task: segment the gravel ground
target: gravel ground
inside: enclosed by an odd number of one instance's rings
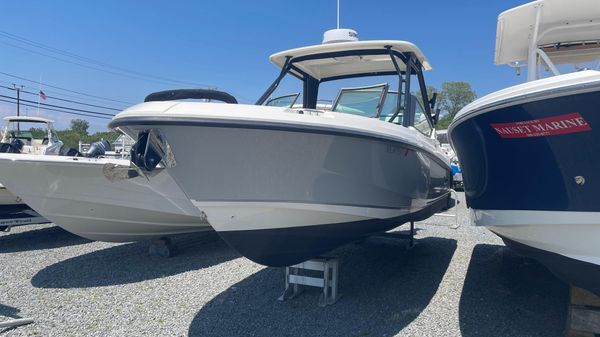
[[[484,229],[472,226],[463,203],[458,206],[460,228],[449,228],[455,219],[437,216],[417,224],[417,246],[408,250],[405,241],[384,237],[377,237],[343,247],[328,255],[340,257],[340,300],[334,305],[323,308],[317,307],[319,290],[308,290],[295,299],[283,302],[276,301],[284,286],[284,270],[277,268],[266,268],[241,257],[212,233],[181,236],[172,239],[179,249],[179,255],[172,258],[148,257],[148,243],[113,244],[87,241],[51,225],[24,226],[0,235],[0,321],[12,317],[26,317],[35,319],[34,324],[0,332],[0,336],[338,336],[563,336],[569,288],[537,263],[515,255],[506,249],[498,238]]]

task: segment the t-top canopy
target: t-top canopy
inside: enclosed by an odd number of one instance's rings
[[[29,122],[46,123],[50,123],[54,122],[52,120],[40,117],[26,116],[8,116],[3,118],[6,122]]]
[[[600,57],[600,0],[538,0],[506,11],[500,14],[498,18],[495,57],[495,65],[510,64],[528,60],[530,40],[534,35],[534,31],[539,7],[540,11],[537,39],[535,46],[543,50],[555,64],[586,62]]]
[[[413,53],[418,61],[422,64],[423,71],[432,70],[431,66],[419,48],[410,42],[391,40],[378,40],[372,41],[343,42],[310,46],[288,50],[271,55],[270,61],[282,69],[286,61],[287,57],[292,57],[292,61],[301,57],[320,54],[333,53],[330,57],[309,59],[293,63],[296,67],[318,80],[346,76],[354,74],[397,72],[390,58],[390,55],[385,53],[370,55],[352,55],[352,51],[367,50],[376,50],[385,51],[386,46],[391,46],[391,50],[401,53]],[[398,64],[401,70],[404,72],[406,65],[399,61]],[[339,56],[333,54],[348,52],[346,56]]]

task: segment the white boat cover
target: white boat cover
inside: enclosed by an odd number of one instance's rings
[[[348,75],[353,74],[379,72],[394,72],[396,71],[389,55],[352,56],[325,58],[327,59],[307,60],[294,64],[300,69],[318,80],[326,78]],[[420,49],[412,43],[406,41],[388,40],[375,40],[373,41],[363,41],[335,43],[310,46],[288,50],[277,53],[270,56],[270,61],[278,67],[282,68],[288,56],[295,57],[325,53],[371,49],[382,49],[390,45],[392,49],[401,53],[412,52],[423,66],[423,71],[431,70],[432,68],[430,64]],[[401,70],[405,70],[405,66],[400,60],[398,64]]]
[[[573,43],[579,43],[577,47],[553,50],[543,49],[555,64],[586,62],[600,58],[600,0],[538,0],[506,11],[500,14],[498,18],[495,55],[495,65],[510,64],[527,60],[530,41],[536,20],[537,6],[542,6],[539,26],[537,46],[543,46],[560,43],[564,44]],[[580,42],[586,42],[583,46]]]

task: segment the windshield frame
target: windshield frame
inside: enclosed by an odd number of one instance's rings
[[[410,108],[412,104],[411,85],[411,77],[416,75],[424,104],[426,118],[431,126],[435,126],[432,110],[434,102],[429,100],[423,74],[423,66],[413,52],[399,52],[388,45],[378,49],[347,50],[343,51],[313,54],[294,57],[288,55],[278,76],[261,97],[257,100],[256,105],[263,105],[279,85],[282,79],[289,73],[303,82],[303,98],[302,107],[308,109],[316,109],[316,105],[319,87],[320,83],[336,80],[361,77],[397,75],[398,79],[398,92],[403,92],[406,98],[402,108],[398,100],[398,108],[388,122],[393,121],[400,112],[404,113],[402,125],[406,127],[414,126],[414,115]],[[364,73],[360,73],[317,79],[304,72],[294,64],[304,61],[349,56],[384,55],[390,55],[390,60],[394,65],[396,71],[388,71]],[[398,64],[399,59],[405,66],[405,70],[401,70]]]

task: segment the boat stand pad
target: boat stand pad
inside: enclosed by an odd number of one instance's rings
[[[301,293],[302,289],[300,286],[309,286],[322,288],[324,292],[320,295],[319,302],[319,306],[323,307],[329,305],[334,304],[341,296],[338,291],[339,263],[337,258],[319,257],[291,266],[285,268],[285,288],[284,292],[278,299],[282,301],[296,297]],[[309,276],[305,274],[313,272],[322,272],[322,277]]]

